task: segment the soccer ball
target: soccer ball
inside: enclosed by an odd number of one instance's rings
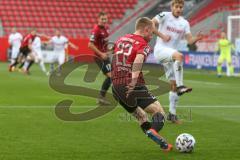
[[[188,153],[192,152],[194,148],[194,146],[196,142],[193,136],[187,133],[182,133],[184,134],[181,134],[177,137],[176,142],[176,148],[179,152]]]

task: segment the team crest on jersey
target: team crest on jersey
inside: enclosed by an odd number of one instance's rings
[[[159,15],[160,18],[163,18],[165,15],[162,11]]]

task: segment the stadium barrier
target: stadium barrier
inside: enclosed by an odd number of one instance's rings
[[[183,52],[185,57],[184,62],[184,66],[187,68],[200,69],[215,70],[217,65],[218,55],[213,52]],[[79,50],[75,50],[69,47],[68,52],[69,56],[71,57],[75,57],[81,55],[93,55],[93,52],[88,48],[88,44],[89,40],[85,38],[86,39],[70,39],[71,42],[75,44],[79,47]],[[9,46],[8,41],[8,39],[3,37],[4,38],[0,38],[0,61],[7,61],[7,51]],[[238,56],[234,55],[232,58],[232,62],[235,69],[235,71],[240,72],[240,56]],[[149,63],[158,64],[153,55],[152,53],[147,59],[147,63]],[[92,61],[92,60],[87,58],[90,56],[86,56],[86,60],[85,58],[84,61]],[[225,71],[226,67],[226,64],[223,64],[223,68]],[[49,55],[50,59],[55,56],[53,55],[54,56],[50,56]]]
[[[88,48],[88,44],[89,40],[87,38],[83,39],[84,38],[80,39],[76,39],[70,38],[69,41],[70,41],[79,47],[79,49],[77,50],[73,49],[70,47],[67,49],[69,56],[74,57],[78,56],[79,55],[93,55],[93,52]],[[3,38],[0,38],[0,61],[6,62],[8,58],[7,55],[7,51],[9,47],[8,40],[9,39],[5,37],[1,37]],[[51,56],[50,57],[51,59]]]
[[[184,56],[184,66],[187,68],[197,69],[216,70],[217,64],[218,59],[219,55],[214,53],[215,52],[183,52]],[[232,58],[232,63],[234,67],[236,72],[239,72],[240,70],[240,56],[233,55]],[[159,64],[158,63],[155,59],[153,54],[152,54],[148,57],[147,62],[148,63],[155,64]],[[223,64],[223,69],[226,70],[226,63]]]
[[[8,41],[8,39],[6,38],[0,38],[0,61],[6,61],[7,59],[7,51],[9,46]]]

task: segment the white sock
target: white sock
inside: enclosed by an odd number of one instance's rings
[[[169,112],[172,114],[176,115],[176,106],[178,102],[179,98],[179,97],[176,92],[174,92],[170,91],[169,94],[169,103],[170,101],[169,108]]]
[[[184,85],[183,84],[183,63],[178,61],[175,61],[174,64],[174,70],[175,76],[177,87]]]
[[[27,70],[27,68],[30,62],[29,61],[25,61],[24,64],[23,69],[26,70]]]
[[[15,59],[11,59],[11,65],[15,63],[16,60]]]
[[[44,62],[41,60],[39,63],[41,69],[45,74],[46,72],[46,70]]]

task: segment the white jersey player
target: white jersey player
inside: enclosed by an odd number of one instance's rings
[[[23,38],[21,34],[17,32],[16,28],[14,28],[13,27],[12,32],[9,37],[8,41],[12,49],[11,54],[11,64],[9,65],[13,65],[17,60],[17,58],[20,52],[21,42]]]
[[[155,29],[154,33],[158,36],[156,44],[154,48],[154,55],[157,60],[164,66],[165,72],[167,78],[170,82],[171,86],[171,90],[169,94],[170,106],[168,119],[175,123],[181,122],[177,119],[176,112],[176,105],[180,96],[187,92],[191,92],[192,88],[184,86],[183,81],[183,54],[176,50],[181,39],[185,37],[189,44],[193,44],[202,39],[202,35],[200,32],[194,39],[191,33],[190,28],[189,22],[181,16],[183,11],[184,5],[184,0],[172,0],[171,12],[163,12],[155,16],[153,19],[155,26],[158,26],[158,29]]]
[[[50,39],[46,44],[52,44],[53,46],[54,53],[58,55],[57,60],[58,63],[60,67],[58,68],[60,72],[61,67],[62,63],[63,65],[66,59],[66,56],[65,49],[67,45],[68,45],[77,50],[78,48],[77,46],[70,42],[69,41],[65,36],[61,35],[61,31],[58,29],[56,29],[55,34],[55,36],[51,38]],[[54,64],[53,62],[50,66],[50,73],[52,73],[54,69]]]
[[[54,51],[58,56],[57,60],[59,65],[60,65],[64,64],[66,56],[65,58],[65,49],[66,45],[70,45],[72,48],[77,49],[79,48],[70,42],[69,41],[65,36],[61,35],[61,34],[60,30],[56,30],[56,35],[50,39],[51,40],[47,43],[51,43],[53,46]]]
[[[42,51],[41,46],[41,39],[38,35],[34,40],[32,44],[32,48],[36,64],[37,63],[39,63],[41,69],[44,73],[48,75],[48,73],[47,73],[43,59]]]

